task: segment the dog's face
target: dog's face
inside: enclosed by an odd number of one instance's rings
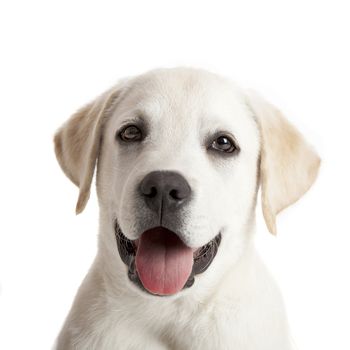
[[[260,171],[262,172],[264,214],[270,230],[274,231],[274,215],[299,197],[313,183],[318,167],[318,158],[295,130],[269,106],[266,124],[257,115],[262,104],[261,100],[255,103],[233,84],[222,78],[206,72],[186,69],[155,71],[130,80],[99,98],[95,104],[85,107],[56,135],[56,150],[61,164],[66,173],[81,189],[77,210],[83,209],[87,200],[95,159],[98,158],[97,188],[102,217],[115,231],[120,258],[127,266],[125,273],[133,283],[154,295],[172,295],[193,284],[197,274],[203,275],[214,259],[220,260],[211,269],[223,270],[222,264],[234,263],[244,250],[254,216],[254,211]]]
[[[113,111],[105,127],[101,149],[98,180],[99,195],[101,207],[117,220],[120,230],[127,239],[138,242],[142,235],[146,243],[159,235],[170,238],[173,232],[185,245],[178,247],[177,255],[186,251],[193,254],[187,247],[196,251],[222,234],[224,243],[229,235],[241,244],[245,231],[244,226],[250,218],[257,185],[257,167],[260,143],[257,125],[242,95],[231,85],[214,75],[195,72],[177,72],[162,71],[134,80]],[[145,287],[158,294],[170,294],[179,290],[175,287],[177,277],[168,272],[171,286],[155,286],[151,283]],[[172,262],[157,256],[164,252],[158,252],[155,257],[145,256],[149,260],[158,259],[156,263],[172,266]],[[188,279],[193,261],[189,261],[185,275],[178,288]],[[160,226],[168,230],[149,231]],[[140,272],[143,263],[139,263],[136,269]],[[168,283],[165,276],[159,283]],[[148,260],[147,270],[153,266]],[[150,237],[142,234],[148,231]]]

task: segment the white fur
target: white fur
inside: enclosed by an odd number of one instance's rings
[[[156,70],[121,83],[119,96],[109,110],[103,130],[103,140],[99,154],[97,177],[97,186],[100,208],[100,228],[98,254],[75,299],[73,306],[57,341],[57,350],[118,349],[162,350],[169,349],[184,350],[188,349],[281,350],[292,349],[283,303],[278,289],[256,253],[252,239],[255,228],[255,204],[259,178],[260,132],[257,122],[243,92],[227,80],[207,72],[189,69]],[[129,281],[126,268],[119,256],[114,234],[113,220],[116,216],[122,230],[129,239],[137,239],[141,233],[136,231],[135,220],[139,214],[134,192],[143,177],[154,170],[173,170],[181,173],[188,181],[195,195],[183,220],[186,228],[181,237],[186,244],[194,248],[204,245],[221,231],[222,239],[217,255],[207,271],[197,276],[193,286],[171,297],[157,297],[144,293]],[[130,146],[127,150],[115,140],[116,131],[129,120],[141,115],[147,118],[150,125],[149,136],[141,147]],[[241,149],[237,156],[223,157],[207,150],[203,140],[217,130],[228,131],[234,135]]]

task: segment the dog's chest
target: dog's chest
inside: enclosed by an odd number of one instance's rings
[[[227,312],[229,310],[222,310],[222,307],[204,305],[194,310],[181,308],[168,310],[159,317],[160,322],[153,325],[154,328],[149,329],[160,341],[164,345],[164,349],[173,350],[196,349],[208,350],[217,349],[231,349],[232,344],[235,342],[236,333],[233,326],[236,316],[235,310],[230,310],[231,314]]]
[[[251,309],[248,304],[248,300],[239,300],[228,298],[228,299],[206,305],[202,305],[194,311],[185,309],[169,310],[163,314],[158,310],[159,322],[154,323],[152,327],[148,329],[149,334],[161,344],[166,350],[188,350],[193,349],[210,350],[214,349],[227,350],[231,349],[238,350],[286,350],[291,349],[285,325],[280,319],[274,317],[271,313],[265,313],[266,310],[260,310],[262,314],[257,315],[255,311],[260,308],[253,304]],[[255,321],[262,318],[264,313],[267,321],[261,322]]]
[[[103,336],[99,335],[99,347],[105,349],[164,350],[211,349],[231,349],[227,344],[232,344],[232,335],[231,328],[232,320],[227,322],[225,315],[217,317],[216,313],[210,308],[200,308],[195,312],[181,308],[177,308],[173,306],[168,308],[138,308],[138,311],[130,308],[128,313],[123,312],[124,316],[109,313],[100,325],[103,330]]]

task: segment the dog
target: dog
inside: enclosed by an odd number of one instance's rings
[[[260,186],[263,214],[268,230],[276,235],[276,215],[301,197],[315,181],[320,163],[320,158],[295,127],[288,122],[280,111],[255,92],[242,89],[228,79],[206,71],[189,68],[173,68],[156,70],[123,80],[74,114],[57,132],[54,138],[56,156],[63,171],[80,190],[75,212],[81,213],[87,204],[95,167],[100,216],[98,254],[78,292],[70,312],[56,342],[57,350],[120,349],[147,350],[186,349],[285,350],[293,348],[284,307],[279,290],[254,249],[255,212],[258,190]]]

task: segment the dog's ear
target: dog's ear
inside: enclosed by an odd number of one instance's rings
[[[264,100],[264,99],[254,92],[248,90],[248,102],[256,118],[260,128],[261,138],[260,174],[261,182],[261,198],[263,214],[268,229],[271,233],[276,234],[276,215],[282,210],[297,201],[311,186],[316,178],[320,164],[320,158],[294,126],[289,123],[278,109]]]
[[[58,161],[63,171],[72,182],[79,187],[79,195],[76,207],[76,214],[83,212],[90,195],[90,189],[101,141],[102,128],[106,115],[119,93],[119,89],[115,88],[108,91],[76,112],[57,132],[54,137],[55,151]]]

